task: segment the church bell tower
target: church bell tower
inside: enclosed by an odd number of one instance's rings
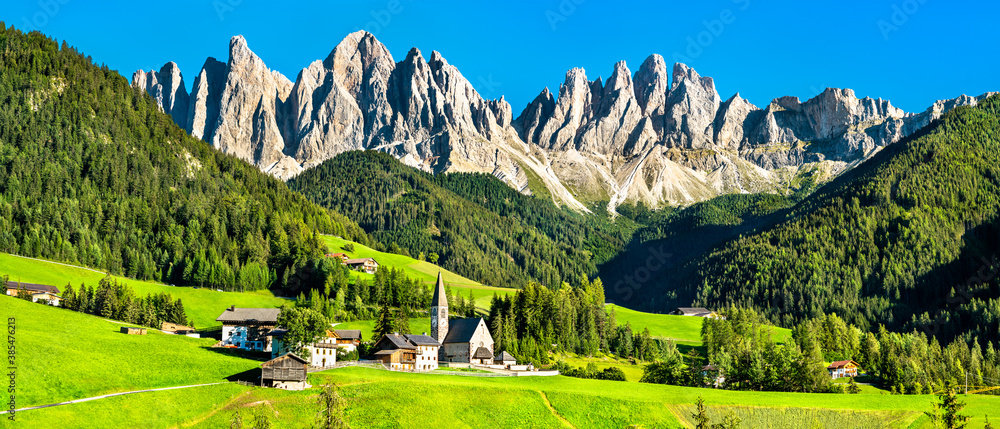
[[[441,272],[439,271],[431,305],[430,313],[431,317],[431,336],[443,345],[449,329],[447,296]]]

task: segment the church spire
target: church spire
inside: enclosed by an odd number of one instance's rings
[[[431,305],[435,307],[448,307],[446,292],[441,271],[439,271],[437,278],[436,286],[434,292]]]

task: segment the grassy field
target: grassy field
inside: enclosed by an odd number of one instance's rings
[[[470,289],[479,308],[488,309],[490,305],[490,300],[494,294],[505,295],[514,293],[517,289],[487,286],[469,279],[425,261],[420,261],[406,256],[376,251],[366,246],[337,237],[331,236],[322,236],[331,253],[345,253],[350,258],[375,258],[381,267],[391,267],[402,270],[408,277],[417,279],[428,286],[433,286],[436,281],[439,269],[445,283],[454,293],[458,294],[467,299]],[[372,276],[364,273],[354,272],[353,276],[370,280]],[[354,244],[355,252],[350,252],[343,248],[347,244]]]
[[[618,324],[630,323],[634,332],[641,332],[644,327],[648,327],[653,337],[672,339],[679,344],[696,346],[701,345],[701,330],[703,318],[695,317],[659,314],[645,313],[612,304],[608,304],[606,308],[609,312],[614,309]],[[791,341],[791,330],[774,326],[773,331],[774,339],[779,342]]]
[[[119,330],[122,325],[93,316],[30,302],[0,295],[0,318],[16,318],[17,406],[22,407],[46,404],[116,392],[226,381],[226,377],[259,367],[260,362],[242,357],[229,351],[209,348],[215,340],[163,334],[152,330],[145,336],[120,334]]]
[[[233,304],[239,307],[277,307],[289,301],[276,297],[270,291],[262,291],[241,293],[235,292],[222,292],[206,289],[197,289],[190,287],[177,287],[161,284],[116,277],[120,281],[127,283],[138,295],[143,296],[148,294],[165,292],[171,294],[176,299],[182,299],[188,318],[193,320],[196,328],[201,329],[220,326],[215,320],[226,308]],[[24,258],[8,254],[0,253],[0,275],[8,275],[11,281],[21,281],[31,283],[54,285],[62,289],[70,282],[78,290],[82,282],[94,288],[105,275],[95,271],[55,263]]]

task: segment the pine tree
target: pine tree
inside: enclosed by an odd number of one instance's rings
[[[696,405],[696,412],[692,416],[696,423],[696,429],[710,429],[710,421],[707,415],[707,411],[705,406],[703,397],[699,396]]]
[[[344,420],[342,400],[338,393],[338,388],[336,384],[326,384],[322,386],[320,393],[316,399],[320,409],[317,416],[317,424],[320,429],[345,429],[350,427]]]
[[[945,391],[940,396],[942,415],[941,419],[944,424],[946,429],[960,429],[966,427],[969,416],[959,414],[966,404],[959,401],[954,388],[948,386]]]
[[[847,393],[852,394],[859,394],[861,390],[860,388],[855,381],[855,377],[850,377],[850,378],[847,389]]]
[[[400,308],[393,323],[395,327],[395,332],[398,332],[402,334],[411,334],[410,321],[408,311],[404,306],[404,308]]]
[[[373,330],[373,340],[376,341],[385,335],[394,332],[394,324],[392,312],[387,302],[383,302],[381,309],[380,309],[377,321]]]

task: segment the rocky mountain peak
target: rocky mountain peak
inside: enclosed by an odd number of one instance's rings
[[[181,72],[177,64],[171,61],[162,66],[158,72],[151,70],[147,72],[140,70],[134,73],[132,77],[132,87],[144,90],[154,98],[162,111],[171,115],[175,122],[183,127],[188,121],[190,99],[185,86]]]
[[[662,116],[664,112],[667,93],[669,89],[669,78],[663,57],[657,54],[653,54],[644,61],[636,73],[634,81],[636,99],[646,116]]]

